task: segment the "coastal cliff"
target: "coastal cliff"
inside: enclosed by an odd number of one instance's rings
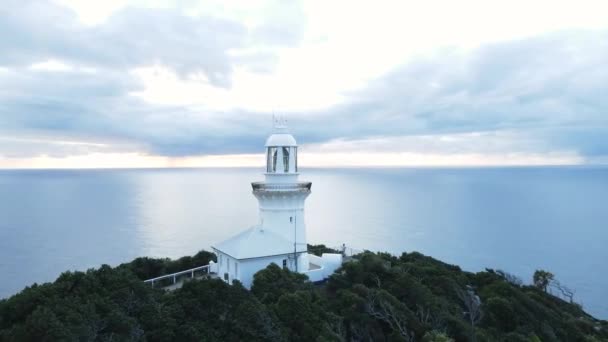
[[[246,290],[237,282],[231,286],[218,279],[208,279],[185,282],[182,288],[169,292],[144,284],[141,280],[209,263],[215,257],[212,253],[203,251],[192,257],[185,257],[177,260],[141,258],[114,268],[106,265],[83,272],[68,272],[61,274],[55,282],[32,286],[9,298],[0,301],[0,341],[56,341],[60,340],[115,341],[450,341],[608,341],[608,322],[596,319],[585,312],[582,307],[559,298],[536,286],[523,285],[521,281],[505,272],[488,269],[482,272],[471,273],[416,252],[396,256],[384,253],[365,252],[356,256],[323,284],[312,284],[302,275],[284,270],[274,264],[256,274],[251,291]],[[331,250],[321,246],[309,246],[309,251],[317,254]]]

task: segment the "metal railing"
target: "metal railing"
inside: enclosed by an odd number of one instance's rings
[[[160,276],[152,279],[144,280],[144,283],[150,283],[153,288],[156,282],[157,283],[162,281],[168,279],[172,280],[172,284],[176,284],[179,277],[183,275],[190,275],[189,279],[194,279],[195,275],[195,272],[201,271],[203,276],[204,275],[210,274],[210,265],[201,266],[194,268],[174,273]]]
[[[293,191],[310,191],[312,183],[310,182],[285,183],[274,183],[256,182],[252,182],[252,187],[254,191],[272,191],[276,190]]]
[[[352,257],[356,255],[364,252],[364,250],[353,248],[344,244],[342,245],[337,246],[333,247],[329,247],[331,248],[340,251],[343,256],[346,257]]]

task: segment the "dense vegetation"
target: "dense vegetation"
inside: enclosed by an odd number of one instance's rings
[[[145,285],[143,279],[204,264],[214,257],[207,251],[177,260],[141,258],[114,268],[105,265],[96,270],[63,273],[55,282],[28,287],[13,297],[0,301],[0,341],[54,341],[58,340],[115,341],[141,340],[162,341],[452,341],[608,341],[608,322],[599,321],[588,315],[578,306],[548,294],[537,286],[524,286],[511,275],[491,270],[477,273],[463,272],[459,267],[446,264],[415,252],[396,256],[366,252],[345,265],[323,285],[313,285],[304,276],[284,270],[274,264],[256,274],[252,290],[248,291],[238,283],[230,286],[219,280],[197,280],[188,282],[179,290],[168,292]],[[315,253],[324,252],[323,246],[310,246]]]

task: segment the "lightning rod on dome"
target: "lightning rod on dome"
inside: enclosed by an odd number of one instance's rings
[[[284,116],[279,114],[279,115],[273,113],[273,128],[276,130],[283,130],[287,129],[287,122]]]

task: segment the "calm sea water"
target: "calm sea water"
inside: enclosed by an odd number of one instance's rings
[[[416,250],[472,271],[482,270],[486,267],[501,269],[517,275],[528,283],[536,268],[551,270],[562,283],[577,290],[575,299],[594,315],[606,319],[608,313],[608,168],[559,167],[555,168],[427,169],[304,169],[301,178],[313,182],[313,192],[307,201],[306,216],[309,242],[336,245],[345,243],[354,247],[396,253]],[[113,265],[141,256],[174,257],[193,254],[257,222],[257,202],[251,193],[250,182],[263,179],[260,169],[210,169],[170,170],[138,170],[0,171],[0,297],[6,297],[35,282],[53,281],[63,270],[85,270],[105,263]]]

